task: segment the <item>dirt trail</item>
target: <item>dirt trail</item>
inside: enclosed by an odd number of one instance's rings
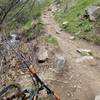
[[[71,68],[69,73],[70,79],[66,79],[64,80],[68,83],[63,84],[59,82],[56,85],[56,87],[54,83],[52,83],[56,88],[57,93],[61,96],[61,100],[94,100],[95,96],[96,95],[100,95],[100,59],[96,59],[97,63],[97,65],[95,66],[86,65],[85,63],[83,64],[76,63],[76,59],[82,56],[76,51],[79,48],[88,49],[92,50],[93,54],[97,57],[100,57],[100,47],[95,45],[91,43],[85,42],[87,41],[77,39],[73,40],[70,40],[71,34],[64,32],[60,31],[60,29],[56,22],[55,22],[53,14],[55,7],[56,6],[51,5],[50,8],[52,10],[46,10],[43,15],[42,18],[43,21],[45,25],[45,30],[47,33],[52,35],[52,36],[57,38],[58,42],[60,47],[64,53],[67,59],[67,61],[69,65]],[[56,34],[57,31],[61,32],[58,34]],[[72,85],[74,88],[71,88],[71,83]],[[67,77],[67,75],[65,75],[65,79]],[[62,79],[61,81],[63,81]],[[69,84],[70,86],[68,86]],[[74,90],[75,89],[75,92]]]

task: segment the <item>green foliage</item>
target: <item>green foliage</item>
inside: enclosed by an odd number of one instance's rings
[[[94,42],[99,45],[100,45],[100,35],[96,35],[95,37],[95,41]]]
[[[27,23],[24,23],[23,28],[25,30],[24,34],[26,38],[27,37],[28,40],[30,40],[34,38],[36,38],[36,37],[41,35],[43,31],[43,25],[41,21],[40,17],[46,6],[47,7],[51,2],[51,0],[45,1],[47,0],[42,0],[41,4],[40,2],[35,2],[34,6],[33,7],[30,12],[30,14],[26,14],[29,16],[26,18],[30,19],[25,22]]]
[[[25,38],[26,36],[28,40],[30,40],[34,38],[36,38],[36,37],[41,35],[43,31],[43,25],[41,21],[41,20],[34,21],[36,22],[32,24],[32,21],[30,19],[25,25],[23,28],[24,29],[24,33],[23,31]]]
[[[92,26],[89,22],[88,20],[80,20],[80,22],[79,22],[77,27],[79,27],[82,32],[90,32],[92,30]]]
[[[45,8],[47,6],[51,3],[52,0],[34,0],[34,2],[33,4],[33,0],[28,0],[27,4],[26,1],[21,1],[15,6],[12,8],[12,9],[7,15],[5,22],[7,25],[5,26],[9,27],[9,30],[11,27],[11,30],[16,28],[20,28],[24,26],[28,23],[34,19],[36,19],[36,20],[40,18],[42,12]],[[10,0],[0,0],[0,6],[8,5],[9,1]],[[25,2],[25,4],[23,3]],[[23,5],[24,4],[24,7]]]
[[[52,44],[56,46],[58,46],[58,42],[56,38],[50,35],[51,36],[47,36],[45,39],[46,42],[50,44]]]

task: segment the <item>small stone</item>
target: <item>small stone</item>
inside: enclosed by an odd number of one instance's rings
[[[80,74],[76,74],[76,77],[80,77]]]
[[[63,25],[68,25],[68,21],[66,21],[61,24]]]
[[[66,21],[62,23],[62,27],[64,28],[68,27],[69,23],[70,22]]]
[[[83,64],[84,65],[85,64],[95,66],[97,63],[93,56],[84,56],[75,60],[77,61],[75,62]]]
[[[92,51],[87,49],[78,49],[77,52],[84,56],[89,56],[93,55]]]
[[[56,34],[60,34],[61,32],[57,30],[56,33]]]
[[[50,8],[48,8],[48,11],[52,11],[52,9]]]
[[[56,54],[56,65],[58,70],[62,70],[60,69],[64,68],[65,64],[66,61],[64,56],[61,54]]]
[[[70,40],[74,40],[75,38],[76,37],[72,36],[71,35]]]
[[[71,93],[69,91],[67,94],[68,97],[71,97]]]

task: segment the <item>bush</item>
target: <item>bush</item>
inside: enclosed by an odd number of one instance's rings
[[[100,45],[100,35],[97,35],[95,39],[95,43],[98,45]]]

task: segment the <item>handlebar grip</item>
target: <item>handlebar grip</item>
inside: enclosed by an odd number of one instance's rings
[[[2,100],[7,100],[6,96],[5,98],[4,96]]]

